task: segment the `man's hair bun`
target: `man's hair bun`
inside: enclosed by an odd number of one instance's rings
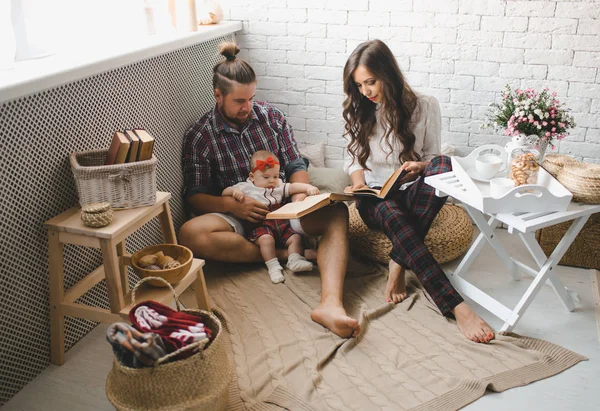
[[[232,61],[236,59],[236,55],[238,54],[240,50],[235,43],[231,42],[225,42],[220,45],[220,54],[224,56],[228,61]]]

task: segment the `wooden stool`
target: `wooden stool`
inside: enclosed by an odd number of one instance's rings
[[[157,191],[157,199],[155,204],[151,206],[115,211],[113,220],[108,226],[100,228],[91,228],[84,225],[80,218],[80,207],[73,207],[43,224],[48,229],[49,241],[49,253],[51,338],[51,363],[61,365],[65,362],[64,343],[64,316],[81,318],[104,323],[127,321],[131,305],[127,267],[130,263],[131,255],[125,252],[125,239],[153,218],[158,216],[165,243],[177,244],[168,200],[172,197],[170,193]],[[64,290],[63,244],[71,244],[102,249],[103,264],[68,290]],[[194,259],[188,274],[173,287],[177,296],[193,284],[199,309],[210,310],[209,302],[202,268],[205,264],[204,260]],[[74,302],[101,281],[106,279],[110,310],[80,304]],[[155,288],[144,283],[135,294],[138,301],[153,300],[169,305],[174,298],[168,288]]]

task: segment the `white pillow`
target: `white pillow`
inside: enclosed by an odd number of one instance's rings
[[[318,167],[325,167],[325,143],[321,142],[316,144],[301,146],[299,146],[299,150],[301,157],[308,159],[311,166]]]
[[[310,183],[318,188],[323,193],[335,192],[336,193],[342,193],[346,186],[350,185],[350,180],[348,174],[346,174],[342,168],[330,168],[309,166],[308,170]]]

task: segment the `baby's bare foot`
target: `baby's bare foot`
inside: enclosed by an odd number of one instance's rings
[[[318,307],[311,312],[311,319],[327,328],[338,336],[345,338],[352,337],[356,337],[360,331],[360,327],[357,320],[348,316],[343,307],[331,304],[321,303]]]
[[[494,338],[494,333],[490,326],[472,311],[470,307],[464,302],[462,302],[454,308],[453,313],[456,318],[459,329],[470,341],[487,343]]]
[[[389,272],[388,281],[386,285],[385,294],[386,301],[389,302],[399,303],[406,299],[407,297],[405,281],[405,271],[403,267],[402,267],[394,261],[390,259],[389,266]]]

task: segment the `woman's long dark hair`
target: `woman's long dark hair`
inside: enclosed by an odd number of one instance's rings
[[[345,64],[343,78],[346,97],[343,106],[343,116],[345,120],[345,134],[350,136],[348,151],[359,164],[363,168],[367,169],[366,162],[370,155],[369,140],[373,133],[377,122],[375,113],[376,105],[361,94],[353,78],[353,74],[358,66],[365,66],[382,84],[382,120],[385,125],[384,136],[391,155],[393,148],[388,139],[391,135],[403,145],[403,150],[398,155],[398,159],[401,163],[407,161],[419,161],[420,157],[414,150],[415,136],[409,125],[417,104],[417,98],[415,93],[407,83],[390,49],[380,39],[360,43],[352,53]]]

